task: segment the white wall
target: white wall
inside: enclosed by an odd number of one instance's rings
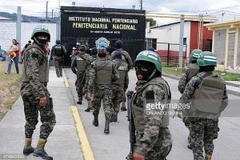
[[[54,23],[36,23],[26,22],[22,22],[21,25],[21,43],[20,41],[21,48],[21,50],[30,39],[31,41],[31,35],[33,31],[34,28],[38,25],[44,25],[49,29],[51,36],[51,41],[49,45],[51,47],[55,44],[56,38],[56,24]],[[8,50],[10,46],[12,43],[12,39],[16,39],[16,22],[2,21],[0,21],[0,44],[3,50]]]
[[[147,32],[146,30],[146,38],[157,38],[157,42],[159,42],[174,43],[179,44],[180,34],[180,23],[176,23],[178,24],[170,24],[166,26],[160,27],[161,28],[150,29],[150,32]],[[184,37],[182,38],[187,38],[187,53],[189,53],[190,49],[190,32],[191,22],[185,22],[184,25]],[[158,44],[157,49],[165,50],[167,49],[167,45],[159,45]],[[171,47],[171,51],[172,50],[178,51],[179,50],[179,46],[177,45],[175,45]]]

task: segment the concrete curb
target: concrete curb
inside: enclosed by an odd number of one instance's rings
[[[228,89],[227,90],[228,93],[236,96],[240,96],[240,88],[239,91],[236,91]],[[177,80],[181,79],[180,78],[176,76],[167,74],[162,74],[163,76]],[[226,85],[227,85],[235,87],[240,87],[240,85],[231,83],[226,81]]]

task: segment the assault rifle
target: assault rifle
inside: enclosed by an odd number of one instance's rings
[[[129,135],[130,141],[129,139],[130,145],[130,153],[128,158],[131,160],[133,159],[134,145],[136,141],[135,132],[135,127],[133,119],[132,111],[131,98],[133,94],[133,91],[128,91],[127,94],[127,105],[128,111],[127,116],[129,123]]]

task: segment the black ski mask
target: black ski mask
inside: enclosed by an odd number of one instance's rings
[[[138,80],[148,81],[150,76],[152,75],[154,70],[156,69],[154,64],[149,62],[144,61],[140,61],[136,63],[135,67],[136,71],[136,75],[139,76],[137,75],[141,75],[144,77],[141,79],[140,80],[137,76]]]

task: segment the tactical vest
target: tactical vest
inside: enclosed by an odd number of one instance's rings
[[[199,66],[198,65],[194,63],[195,64],[188,64],[189,70],[189,74],[187,78],[187,82],[189,82],[192,77],[196,75],[199,71]]]
[[[86,63],[82,56],[78,55],[76,56],[77,66],[78,71],[84,71],[85,69]]]
[[[55,53],[53,54],[56,56],[63,56],[62,47],[61,45],[55,45],[54,48]]]
[[[112,83],[114,84],[123,85],[125,80],[126,75],[128,71],[127,65],[128,66],[126,62],[120,62],[120,66],[118,68],[119,76],[121,77],[116,81]]]
[[[39,67],[39,79],[41,83],[47,83],[49,80],[49,70],[48,59],[47,57],[39,46],[35,44],[33,44],[29,46],[25,52],[25,55],[23,61],[23,77],[22,81],[25,82],[29,82],[29,81],[26,71],[27,67],[26,65],[27,61],[27,57],[31,56],[30,54],[32,53],[28,53],[29,50],[34,48],[35,49],[39,50],[42,53],[43,57],[39,63],[40,64]]]
[[[192,104],[190,110],[192,113],[200,111],[201,112],[213,114],[219,114],[220,112],[220,108],[222,103],[222,99],[224,94],[225,82],[221,78],[216,75],[209,75],[209,76],[202,78],[203,77],[198,77],[203,80],[202,81],[199,85],[199,86],[195,91],[192,97]]]
[[[152,85],[159,85],[159,81],[157,84],[154,80],[154,79],[152,80],[146,84],[142,86],[138,92],[134,94],[131,100],[132,104],[132,108],[134,123],[136,131],[140,134],[142,134],[144,131],[145,122],[144,121],[145,108],[141,106],[136,106],[138,105],[134,104],[135,100],[137,100],[137,95],[141,95],[143,91],[147,86]],[[166,93],[167,93],[165,97],[164,104],[168,104],[170,103],[171,95],[170,89],[167,83],[161,77],[161,79],[160,83],[164,84],[165,87],[166,85],[165,92]],[[160,127],[165,128],[169,125],[169,115],[167,114],[164,114],[162,118],[162,123]],[[165,107],[164,110],[167,113],[168,113],[169,109],[168,107]]]
[[[111,84],[112,80],[112,65],[111,61],[108,60],[104,61],[99,61],[104,63],[96,63],[97,67],[96,65],[96,84]]]

